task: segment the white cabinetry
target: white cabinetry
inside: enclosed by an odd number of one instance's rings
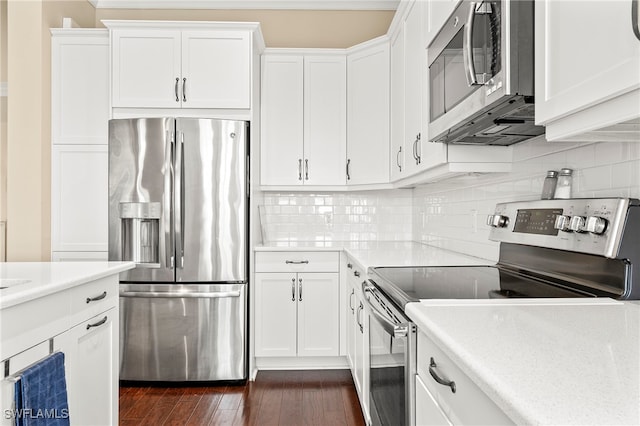
[[[399,29],[393,36],[391,40],[390,65],[391,70],[390,75],[391,80],[390,89],[391,93],[390,110],[390,175],[391,181],[395,181],[406,175],[405,163],[404,134],[404,36],[404,29],[401,24]]]
[[[345,185],[346,134],[346,60],[343,53],[305,54],[299,51],[273,49],[262,56],[262,86],[261,165],[261,186]]]
[[[347,184],[365,184],[388,183],[389,179],[389,123],[390,97],[389,43],[388,38],[382,37],[350,49],[348,53],[347,76]]]
[[[571,2],[544,0],[536,2],[535,19],[536,48],[535,57],[535,82],[536,124],[545,124],[547,140],[619,140],[640,141],[640,42],[639,35],[634,34],[631,2],[599,0],[581,3],[579,8]]]
[[[74,256],[81,259],[86,252],[88,258],[107,255],[107,239],[108,157],[107,153],[109,108],[109,39],[107,30],[63,29],[53,29],[52,34],[52,158],[51,198],[52,258],[64,257],[65,252],[75,252]]]
[[[364,301],[361,284],[366,278],[363,268],[353,260],[347,257],[344,262],[346,267],[347,281],[348,303],[346,304],[347,330],[347,356],[351,370],[354,383],[365,419],[369,422],[370,417],[369,412],[369,374],[368,327],[366,320]]]
[[[474,424],[509,425],[514,424],[498,406],[466,375],[455,364],[425,333],[418,332],[416,391],[416,425],[451,424],[469,425]],[[435,376],[440,378],[442,382],[451,383],[450,386],[436,382]]]
[[[63,352],[65,356],[65,369],[70,421],[72,425],[113,425],[118,423],[118,347],[119,343],[118,278],[116,274],[3,309],[0,313],[2,328],[2,353],[0,357],[9,367],[9,374],[13,374],[47,356],[51,349]],[[13,392],[2,382],[2,409],[9,408],[10,398],[6,397]]]
[[[437,33],[438,33],[457,5],[462,0],[437,0],[424,2],[423,12],[424,18],[424,47],[427,47],[433,40]]]
[[[339,261],[338,252],[258,252],[256,256],[255,295],[255,353],[257,357],[328,356],[338,356],[340,336],[339,323]]]
[[[111,29],[112,51],[112,107],[247,109],[251,107],[251,76],[252,34],[255,24],[198,23],[167,23],[104,21],[105,25]]]

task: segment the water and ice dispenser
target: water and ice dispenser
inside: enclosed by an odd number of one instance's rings
[[[160,267],[159,254],[159,235],[161,211],[161,206],[159,202],[140,203],[134,202],[121,202],[120,207],[121,233],[122,249],[122,260],[135,262],[140,267]]]

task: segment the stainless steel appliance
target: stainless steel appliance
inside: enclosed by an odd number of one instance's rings
[[[456,8],[449,19],[427,49],[428,64],[430,134],[435,135],[430,141],[460,144],[509,145],[544,133],[544,127],[534,125],[534,0],[469,1],[463,0]]]
[[[146,381],[195,381],[244,380],[247,376],[246,354],[247,254],[247,163],[248,122],[187,118],[112,119],[109,123],[109,259],[135,261],[136,267],[120,274],[120,379]]]
[[[423,299],[471,299],[607,297],[617,299],[640,299],[640,199],[609,198],[605,199],[572,199],[503,203],[497,205],[494,213],[488,216],[487,223],[491,227],[490,239],[500,242],[499,260],[495,265],[477,266],[383,267],[369,269],[370,281],[363,284],[370,314],[370,328],[372,337],[384,332],[388,336],[385,359],[393,362],[380,362],[380,348],[370,347],[370,410],[373,424],[395,425],[400,423],[387,419],[402,418],[399,411],[390,416],[385,413],[388,409],[387,402],[393,397],[391,389],[404,386],[405,401],[399,405],[410,414],[404,416],[404,424],[412,425],[413,373],[415,369],[415,351],[411,336],[407,337],[409,357],[389,356],[400,347],[394,343],[396,334],[413,333],[411,322],[403,313],[405,304]],[[374,377],[393,378],[393,380],[374,380]],[[378,341],[371,337],[370,342]]]

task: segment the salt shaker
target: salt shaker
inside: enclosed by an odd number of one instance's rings
[[[567,199],[571,198],[572,188],[572,169],[564,168],[560,171],[557,181],[554,198],[559,199]]]
[[[544,181],[541,195],[541,199],[553,199],[555,194],[556,186],[558,178],[558,172],[553,170],[549,170],[546,176]]]

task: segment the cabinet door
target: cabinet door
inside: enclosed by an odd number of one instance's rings
[[[181,30],[150,30],[116,29],[112,33],[112,107],[158,107],[175,108],[181,106]]]
[[[298,356],[338,356],[339,349],[339,273],[299,273],[297,277],[298,295]]]
[[[52,188],[51,192],[52,216],[52,251],[108,251],[108,219],[107,215],[108,187],[108,145],[54,145],[52,149]]]
[[[296,275],[289,273],[260,273],[255,275],[255,348],[256,356],[296,356],[296,338],[297,284]]]
[[[83,425],[113,425],[118,423],[118,368],[119,364],[118,353],[118,308],[113,308],[85,321],[54,339],[55,346],[65,353],[65,365],[67,380],[69,414],[72,424]]]
[[[422,77],[425,72],[424,68],[426,53],[422,37],[423,19],[422,9],[423,1],[414,2],[404,23],[404,81],[405,89],[404,104],[404,121],[405,129],[404,133],[405,149],[405,164],[407,176],[421,169],[420,161],[422,137],[422,102],[423,92]]]
[[[269,55],[263,55],[261,114],[261,145],[260,149],[261,167],[261,185],[302,185],[303,137],[303,56]]]
[[[631,1],[596,0],[582,3],[578,6],[572,2],[543,0],[536,2],[535,32],[536,36],[536,83],[536,124],[543,124],[623,94],[638,88],[640,64],[640,42],[632,30]],[[635,118],[639,114],[640,106],[635,105],[634,111],[618,111],[618,115],[630,114]],[[624,121],[623,119],[615,120],[615,113],[613,119],[603,125]],[[593,123],[582,123],[587,127]]]
[[[416,426],[439,426],[450,425],[452,424],[422,381],[418,375],[415,376],[416,384],[415,406],[416,412]]]
[[[390,135],[391,145],[390,158],[391,162],[390,167],[390,171],[391,181],[394,181],[406,175],[405,165],[404,132],[404,98],[405,94],[404,83],[404,28],[401,26],[399,31],[391,41],[391,109],[390,114],[391,118],[390,122],[391,130]]]
[[[355,360],[356,326],[355,314],[356,310],[355,290],[350,284],[348,287],[348,301],[345,314],[347,319],[346,324],[346,333],[347,359],[353,376],[355,373]]]
[[[349,168],[347,184],[364,184],[385,183],[389,182],[389,104],[390,100],[389,87],[390,83],[389,66],[389,43],[385,42],[348,56],[348,139],[347,143]]]
[[[310,185],[344,185],[346,180],[345,166],[346,162],[346,60],[344,56],[305,56],[304,65],[304,183]]]
[[[251,42],[250,33],[239,31],[182,31],[182,77],[181,86],[183,107],[196,108],[250,108],[250,98]]]
[[[53,144],[108,144],[109,96],[109,39],[107,30],[82,30],[76,35],[68,32],[64,34],[54,32],[52,37],[51,102],[51,127]]]

